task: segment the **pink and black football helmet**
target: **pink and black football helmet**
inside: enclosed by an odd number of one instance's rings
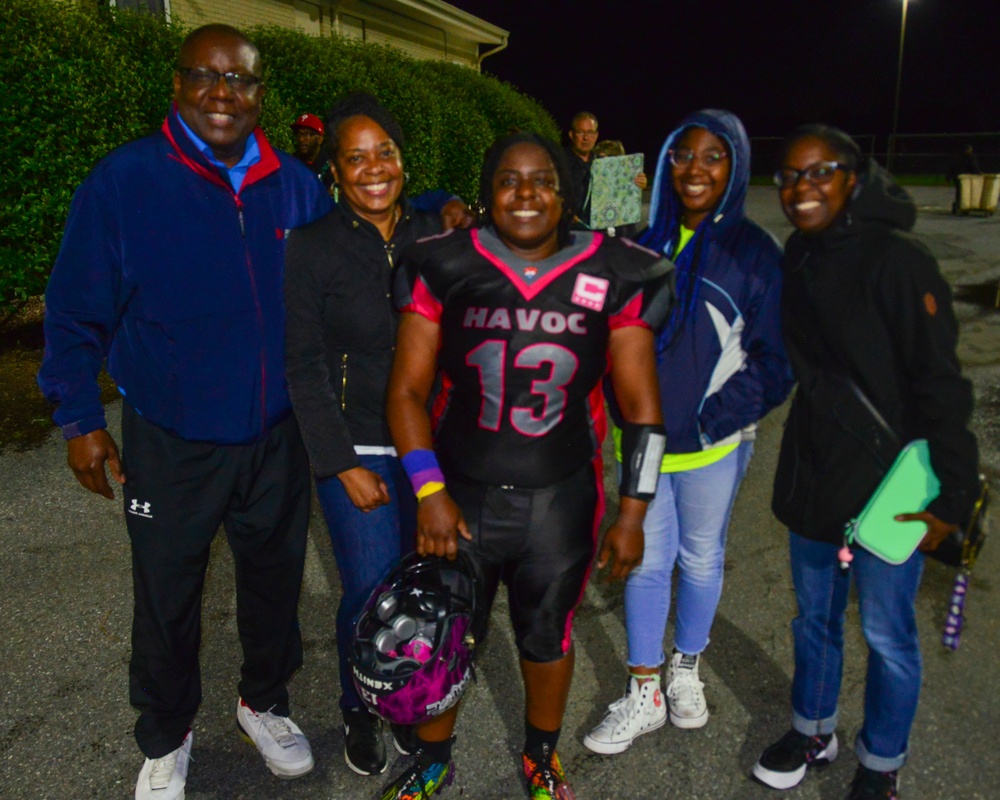
[[[408,725],[419,724],[439,715],[457,703],[473,677],[474,638],[473,625],[477,611],[481,606],[481,590],[475,567],[468,557],[461,553],[453,562],[441,557],[408,555],[372,593],[356,623],[349,660],[354,683],[362,699],[372,712],[392,723]]]

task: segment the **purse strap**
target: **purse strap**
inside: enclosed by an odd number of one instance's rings
[[[843,375],[849,383],[854,394],[865,407],[876,421],[892,438],[897,444],[901,442],[900,438],[871,401],[849,374]]]

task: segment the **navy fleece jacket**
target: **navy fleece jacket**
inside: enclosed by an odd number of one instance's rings
[[[46,350],[38,381],[47,398],[58,405],[54,418],[68,439],[106,426],[96,378],[106,357],[109,372],[131,404],[150,422],[187,440],[237,445],[258,440],[292,412],[285,382],[283,283],[286,232],[320,217],[332,205],[322,185],[295,157],[273,150],[259,129],[254,132],[262,157],[248,172],[238,195],[218,169],[206,160],[183,131],[172,108],[160,132],[116,149],[99,163],[74,195],[61,248],[46,293]]]

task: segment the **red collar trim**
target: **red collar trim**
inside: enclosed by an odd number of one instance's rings
[[[260,151],[260,160],[249,168],[241,187],[241,192],[248,186],[266,177],[280,168],[280,162],[275,152],[269,143],[262,129],[258,126],[252,131]],[[179,145],[169,125],[171,115],[168,114],[160,128],[170,143],[178,159],[198,175],[211,182],[232,191],[232,187],[214,168],[210,168],[190,157]],[[170,113],[177,114],[175,104]]]
[[[280,168],[280,162],[277,155],[271,146],[262,130],[258,125],[253,132],[260,151],[260,160],[250,167],[246,175],[241,189],[260,180],[276,171]]]

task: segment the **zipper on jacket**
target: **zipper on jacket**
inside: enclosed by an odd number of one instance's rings
[[[346,410],[346,397],[347,375],[347,371],[348,353],[343,353],[341,359],[341,410]]]
[[[237,208],[239,225],[241,230],[241,236],[244,240],[246,268],[251,290],[254,299],[258,328],[258,333],[260,338],[259,351],[261,382],[260,393],[260,414],[261,434],[268,430],[268,420],[267,397],[268,388],[267,355],[265,346],[264,321],[254,269],[254,263],[246,240],[243,207],[243,203],[238,193],[234,193],[233,198]]]

